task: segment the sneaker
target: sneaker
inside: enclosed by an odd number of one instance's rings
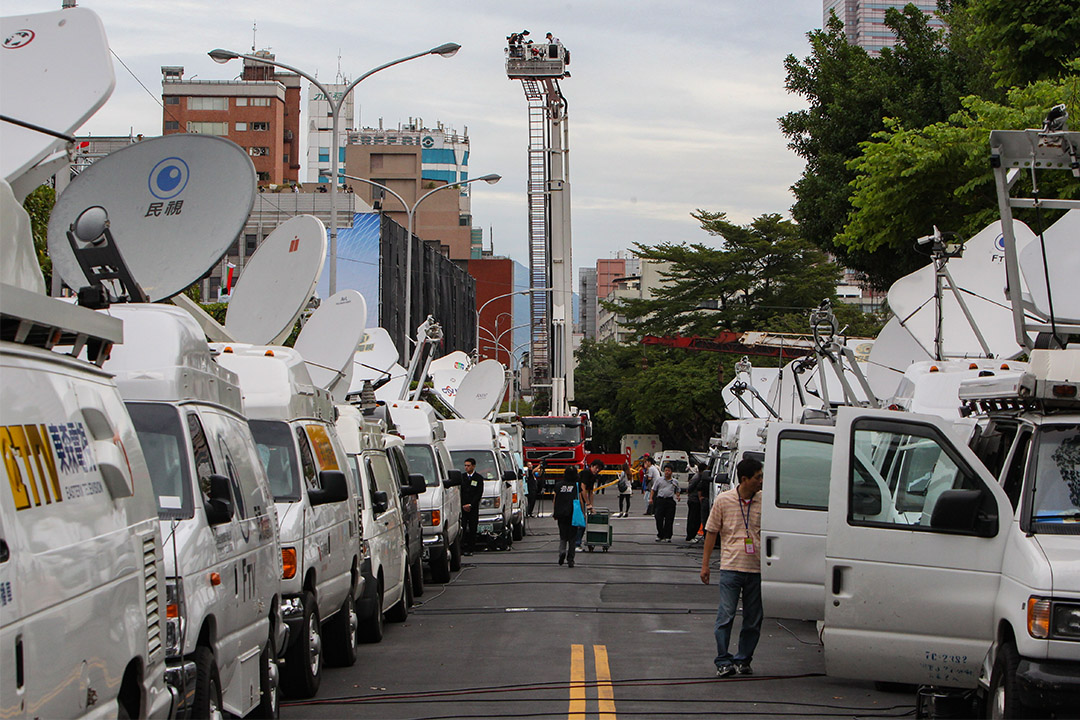
[[[663,540],[662,538],[658,537],[653,541],[658,542],[662,542]]]
[[[733,676],[737,673],[736,667],[732,664],[726,664],[716,668],[716,677],[723,678]]]
[[[568,559],[567,564],[569,568],[574,568],[575,566],[575,561],[572,557]]]
[[[741,663],[735,663],[734,667],[737,674],[742,675],[752,675],[753,673],[750,663],[746,662]]]
[[[558,558],[558,563],[561,567],[564,563],[566,558],[566,554],[560,554]]]

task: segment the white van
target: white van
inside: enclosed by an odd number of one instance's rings
[[[449,582],[451,571],[460,570],[462,553],[460,488],[461,472],[452,468],[450,456],[444,444],[445,432],[441,421],[430,404],[426,402],[398,401],[390,403],[393,422],[404,437],[404,451],[410,472],[424,475],[427,490],[418,496],[423,538],[423,553],[430,569],[432,581],[439,583]]]
[[[171,717],[180,698],[165,683],[165,586],[157,511],[146,460],[113,379],[97,366],[124,336],[121,321],[4,283],[0,345],[0,405],[3,415],[0,437],[6,479],[0,483],[0,692],[4,717]],[[74,344],[79,354],[84,342],[91,363],[58,352]]]
[[[354,471],[363,542],[365,551],[361,569],[365,582],[365,591],[358,605],[359,636],[364,642],[380,642],[383,637],[384,616],[394,622],[406,620],[413,599],[413,588],[402,519],[401,492],[416,494],[424,488],[422,476],[414,476],[416,484],[401,489],[385,449],[384,426],[381,421],[365,418],[361,409],[350,405],[338,405],[337,432]]]
[[[420,506],[417,498],[422,494],[426,494],[426,484],[420,483],[416,492],[406,492],[411,485],[411,473],[405,453],[405,443],[396,427],[393,432],[386,434],[384,440],[385,449],[396,483],[401,489],[399,496],[402,519],[402,529],[404,536],[413,594],[416,598],[424,594],[424,571],[423,536]]]
[[[463,471],[465,460],[471,457],[477,461],[475,471],[485,478],[484,493],[480,504],[477,540],[488,539],[496,548],[509,549],[512,545],[512,486],[518,475],[512,468],[503,466],[496,426],[485,420],[452,419],[443,421],[446,437],[445,441],[454,468]]]
[[[769,439],[769,463],[779,463],[773,476],[779,508],[763,496],[763,600],[768,615],[821,619],[827,673],[836,676],[916,684],[934,688],[920,694],[920,712],[942,712],[950,702],[971,706],[984,701],[993,717],[1019,717],[1075,708],[1080,692],[1080,552],[1075,524],[1080,515],[1080,401],[1080,350],[1032,351],[1030,372],[1009,372],[962,382],[960,392],[968,413],[988,413],[968,448],[966,427],[936,416],[847,408],[841,409],[831,450],[827,433],[815,438],[812,430],[785,429]],[[810,570],[799,576],[802,550],[823,538],[825,548]],[[785,525],[801,527],[799,538],[774,535]],[[811,524],[794,513],[816,513],[818,528],[807,531]]]
[[[281,565],[277,516],[263,466],[242,409],[236,375],[214,362],[201,330],[188,313],[171,306],[156,305],[116,305],[106,312],[123,320],[128,343],[115,347],[105,368],[117,373],[117,383],[133,421],[150,470],[163,540],[168,605],[165,643],[169,683],[181,693],[183,715],[206,717],[223,711],[242,716],[257,710],[261,716],[278,712],[278,657],[287,632],[280,616]]]
[[[511,525],[512,539],[515,541],[523,539],[525,532],[526,499],[525,468],[522,462],[522,454],[513,448],[515,444],[512,435],[505,430],[500,423],[499,428],[500,456],[501,464],[504,470],[512,470],[515,475],[511,489]]]
[[[666,466],[672,467],[672,478],[681,491],[685,492],[689,484],[690,475],[689,466],[690,459],[687,452],[679,450],[663,450],[656,459],[657,468],[662,472]]]
[[[314,696],[320,685],[324,660],[331,665],[350,666],[356,662],[356,598],[362,595],[361,556],[355,497],[346,476],[347,462],[333,423],[334,407],[329,392],[313,385],[303,358],[292,348],[215,343],[218,363],[238,374],[245,412],[274,496],[278,518],[283,569],[282,590],[282,615],[291,632],[282,675],[282,686],[288,696],[302,698]]]

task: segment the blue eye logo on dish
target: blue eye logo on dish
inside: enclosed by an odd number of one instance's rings
[[[187,164],[181,159],[177,157],[169,157],[158,162],[150,172],[148,182],[150,192],[155,197],[161,200],[168,200],[177,196],[185,189],[189,176],[189,169]]]
[[[999,235],[995,242],[995,247],[998,252],[1005,252],[1005,241],[1003,235]]]

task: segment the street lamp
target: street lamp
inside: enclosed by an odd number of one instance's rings
[[[493,173],[471,179],[454,182],[434,188],[423,195],[410,206],[403,197],[385,185],[368,179],[337,172],[337,176],[371,185],[391,194],[402,204],[407,214],[407,221],[406,274],[405,333],[407,338],[411,332],[411,314],[412,242],[415,213],[416,208],[428,197],[438,191],[482,181],[493,185],[501,180],[501,175]]]
[[[340,112],[346,98],[358,84],[375,73],[395,65],[427,55],[439,55],[443,57],[452,57],[461,47],[455,43],[446,43],[432,49],[397,59],[379,66],[368,71],[356,79],[335,99],[324,85],[312,75],[289,65],[264,57],[221,49],[212,50],[208,54],[214,61],[222,64],[234,59],[242,58],[278,67],[293,72],[310,81],[324,94],[330,106],[330,114],[332,118],[332,139],[331,171],[334,178],[330,188],[331,220],[329,247],[330,262],[329,275],[329,295],[336,294],[337,248],[337,180],[338,168]]]

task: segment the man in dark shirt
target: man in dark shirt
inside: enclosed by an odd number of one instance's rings
[[[475,545],[480,505],[484,490],[484,477],[475,472],[476,462],[474,458],[467,458],[464,463],[465,474],[461,486],[462,518],[463,525],[464,555],[472,555]]]
[[[599,460],[595,460],[579,474],[579,479],[585,500],[585,510],[590,512],[593,508],[593,499],[594,487],[605,465]]]

